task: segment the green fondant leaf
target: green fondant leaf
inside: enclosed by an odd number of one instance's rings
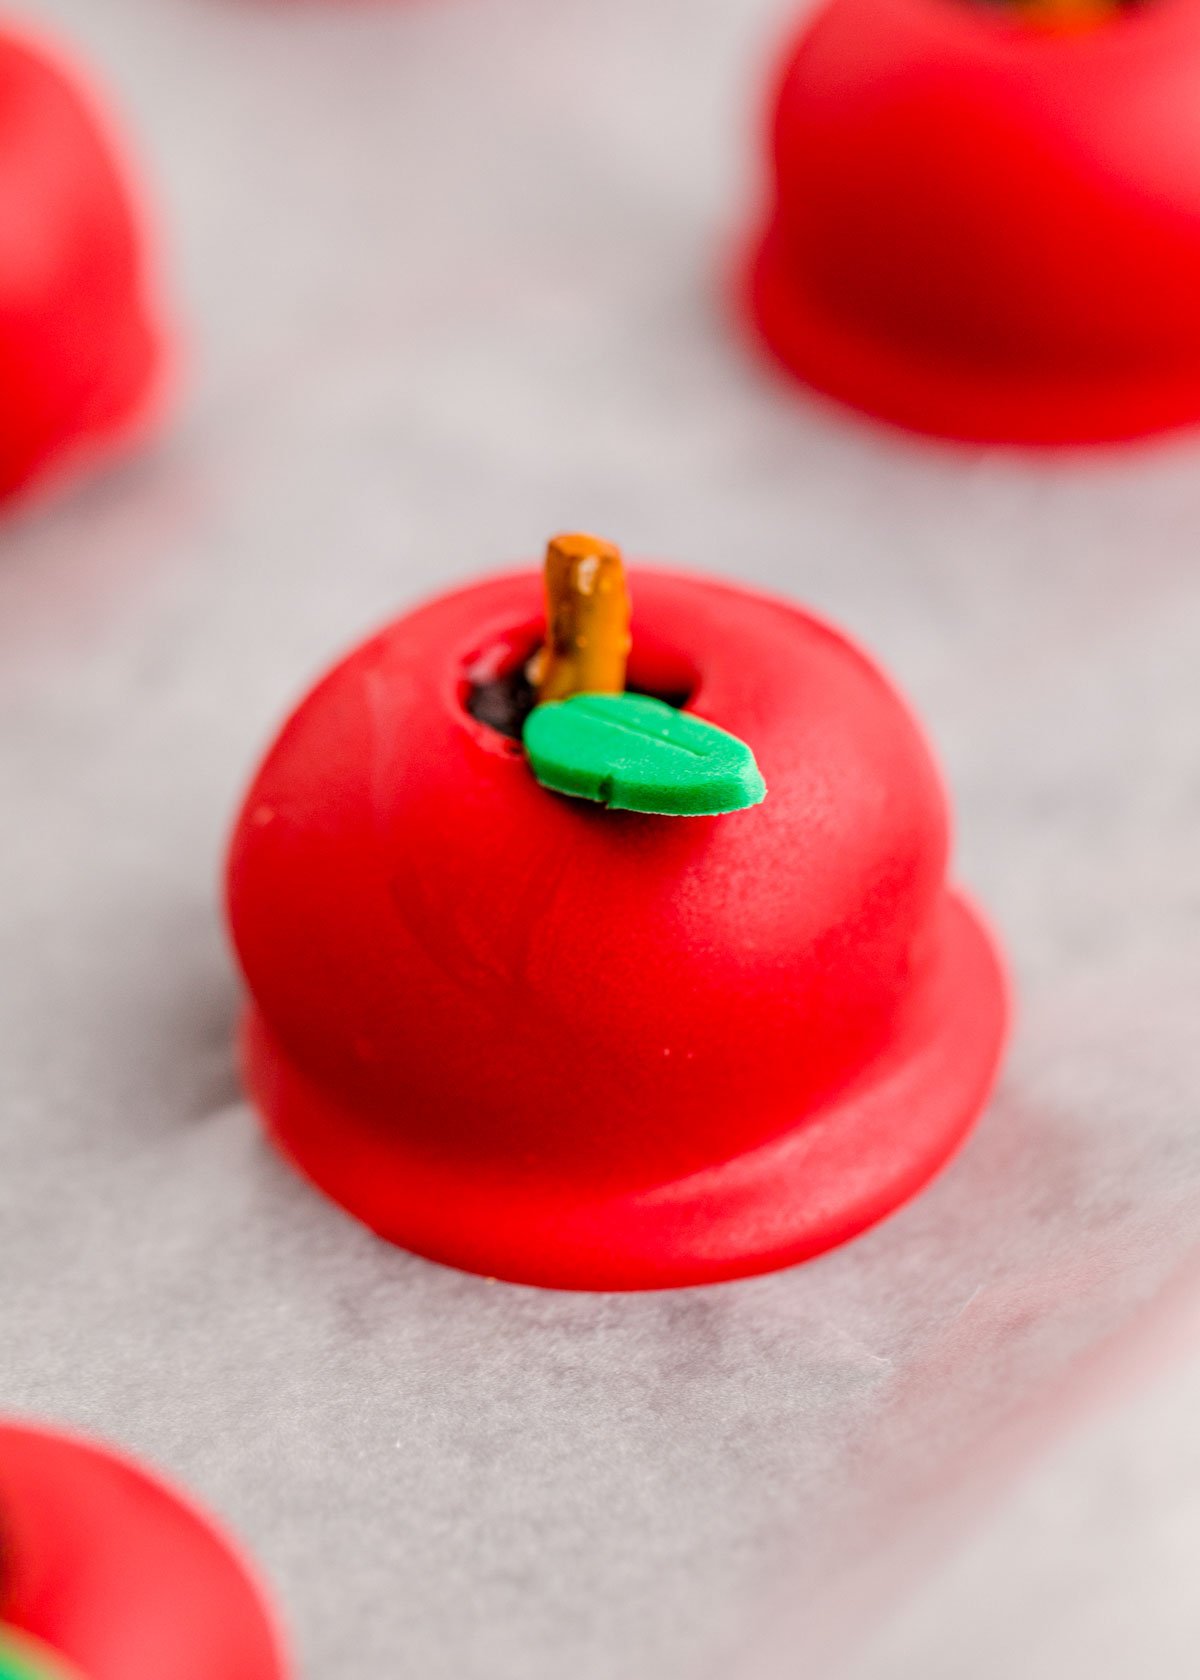
[[[523,740],[537,781],[556,792],[596,801],[612,808],[668,815],[709,815],[735,811],[761,802],[767,791],[750,748],[731,734],[693,715],[646,696],[627,694],[582,694],[536,707],[525,722]]]
[[[65,1680],[65,1671],[56,1663],[49,1667],[50,1659],[43,1661],[40,1653],[35,1655],[31,1646],[24,1637],[11,1630],[0,1628],[0,1680]]]

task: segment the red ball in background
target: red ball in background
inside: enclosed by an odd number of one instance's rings
[[[139,433],[153,418],[161,400],[166,356],[154,298],[141,212],[104,111],[85,81],[53,51],[8,28],[0,31],[0,496],[8,496],[51,473],[79,466]]]
[[[537,784],[518,744],[467,713],[473,684],[520,668],[542,638],[542,582],[535,572],[500,577],[433,601],[362,645],[320,683],[288,722],[251,786],[233,838],[227,887],[233,936],[254,1000],[245,1031],[245,1076],[276,1140],[318,1185],[383,1236],[421,1253],[490,1275],[572,1288],[640,1288],[711,1280],[787,1264],[848,1238],[910,1196],[951,1154],[984,1103],[1005,1035],[1006,993],[994,948],[973,912],[946,887],[947,815],[937,773],[912,717],[876,669],[834,631],[784,602],[682,573],[635,571],[630,686],[685,698],[690,709],[748,742],[767,781],[766,803],[728,816],[676,818],[620,813],[551,793]]]
[[[282,1680],[287,1670],[279,1635],[245,1564],[203,1515],[130,1460],[80,1439],[14,1421],[0,1423],[0,1622],[41,1642],[87,1680]]]
[[[969,0],[833,0],[802,28],[786,58],[775,96],[771,146],[773,201],[749,280],[749,309],[768,345],[789,369],[823,392],[910,428],[962,439],[1056,444],[1124,439],[1200,417],[1200,2],[1152,0],[1068,31]]]

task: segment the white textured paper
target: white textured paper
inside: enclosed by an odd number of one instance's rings
[[[0,530],[0,1404],[114,1437],[197,1491],[253,1548],[279,1597],[305,1680],[911,1680],[1172,1680],[1192,1673],[1200,1490],[1195,1423],[1200,1347],[1195,1243],[1200,1196],[1200,447],[1195,440],[1083,459],[1034,460],[926,445],[866,426],[775,381],[730,327],[723,298],[755,175],[756,89],[790,9],[768,0],[38,0],[26,13],[63,29],[101,66],[145,152],[189,348],[187,401],[162,446],[137,464]],[[966,1153],[925,1197],[861,1241],[800,1270],[719,1288],[638,1297],[565,1295],[487,1284],[387,1249],[298,1182],[266,1149],[237,1091],[229,1046],[238,993],[218,918],[218,861],[240,787],[274,724],[324,661],[425,592],[524,556],[562,525],[599,528],[628,548],[797,594],[875,648],[926,716],[957,796],[960,871],[1003,929],[1021,990],[1018,1036],[996,1101]]]

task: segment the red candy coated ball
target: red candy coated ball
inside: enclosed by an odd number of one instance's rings
[[[21,1423],[0,1422],[0,1622],[34,1637],[86,1680],[283,1680],[287,1670],[279,1637],[246,1566],[204,1516],[131,1461],[85,1441]]]
[[[800,31],[778,84],[772,134],[773,203],[750,276],[749,310],[770,347],[787,367],[818,389],[904,426],[961,439],[1057,444],[1121,439],[1200,419],[1200,3],[1196,0],[1149,0],[1078,30],[1054,30],[972,0],[834,0]]]
[[[13,32],[0,31],[0,497],[14,493],[50,472],[81,464],[144,428],[157,408],[164,376],[164,343],[150,291],[147,250],[140,214],[102,110],[81,78],[49,51]]]
[[[317,1184],[388,1239],[488,1275],[573,1287],[632,1288],[700,1281],[784,1265],[849,1237],[905,1199],[943,1162],[981,1109],[1004,1033],[1004,986],[988,935],[946,883],[946,808],[936,771],[912,717],[874,666],[831,629],[783,602],[686,574],[635,570],[630,686],[674,696],[751,746],[769,789],[763,805],[716,818],[621,814],[541,788],[517,743],[467,713],[472,683],[522,665],[542,637],[541,581],[535,572],[500,577],[440,598],[394,623],[335,667],[293,714],[254,780],[233,837],[228,873],[231,928],[253,999],[244,1041],[248,1084],[279,1144]]]

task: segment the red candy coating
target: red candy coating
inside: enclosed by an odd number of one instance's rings
[[[24,1424],[0,1422],[0,1620],[40,1640],[88,1680],[282,1680],[287,1671],[280,1640],[246,1567],[206,1518],[134,1463],[92,1443]]]
[[[53,469],[80,465],[142,430],[157,409],[164,377],[164,344],[150,298],[142,223],[106,120],[83,80],[52,52],[4,29],[0,33],[0,497],[14,493]]]
[[[810,384],[866,411],[916,429],[963,439],[1057,444],[1121,439],[1200,419],[1200,0],[1150,0],[1081,31],[1057,33],[971,0],[832,0],[800,33],[779,81],[772,136],[775,200],[749,276],[750,313],[778,358]]]
[[[684,574],[635,570],[630,686],[666,693],[691,690],[690,708],[751,746],[769,789],[764,805],[716,817],[662,817],[610,811],[541,788],[517,745],[466,714],[471,678],[514,668],[541,639],[541,579],[533,572],[496,578],[433,601],[366,642],[321,682],[290,719],[252,784],[231,845],[228,897],[233,935],[254,999],[244,1039],[247,1082],[281,1146],[316,1183],[386,1238],[438,1259],[515,1280],[578,1288],[641,1288],[717,1279],[788,1264],[851,1236],[910,1196],[952,1152],[985,1101],[1005,1031],[1005,992],[995,953],[974,915],[945,889],[946,813],[937,774],[913,719],[875,668],[832,630],[783,602]]]

